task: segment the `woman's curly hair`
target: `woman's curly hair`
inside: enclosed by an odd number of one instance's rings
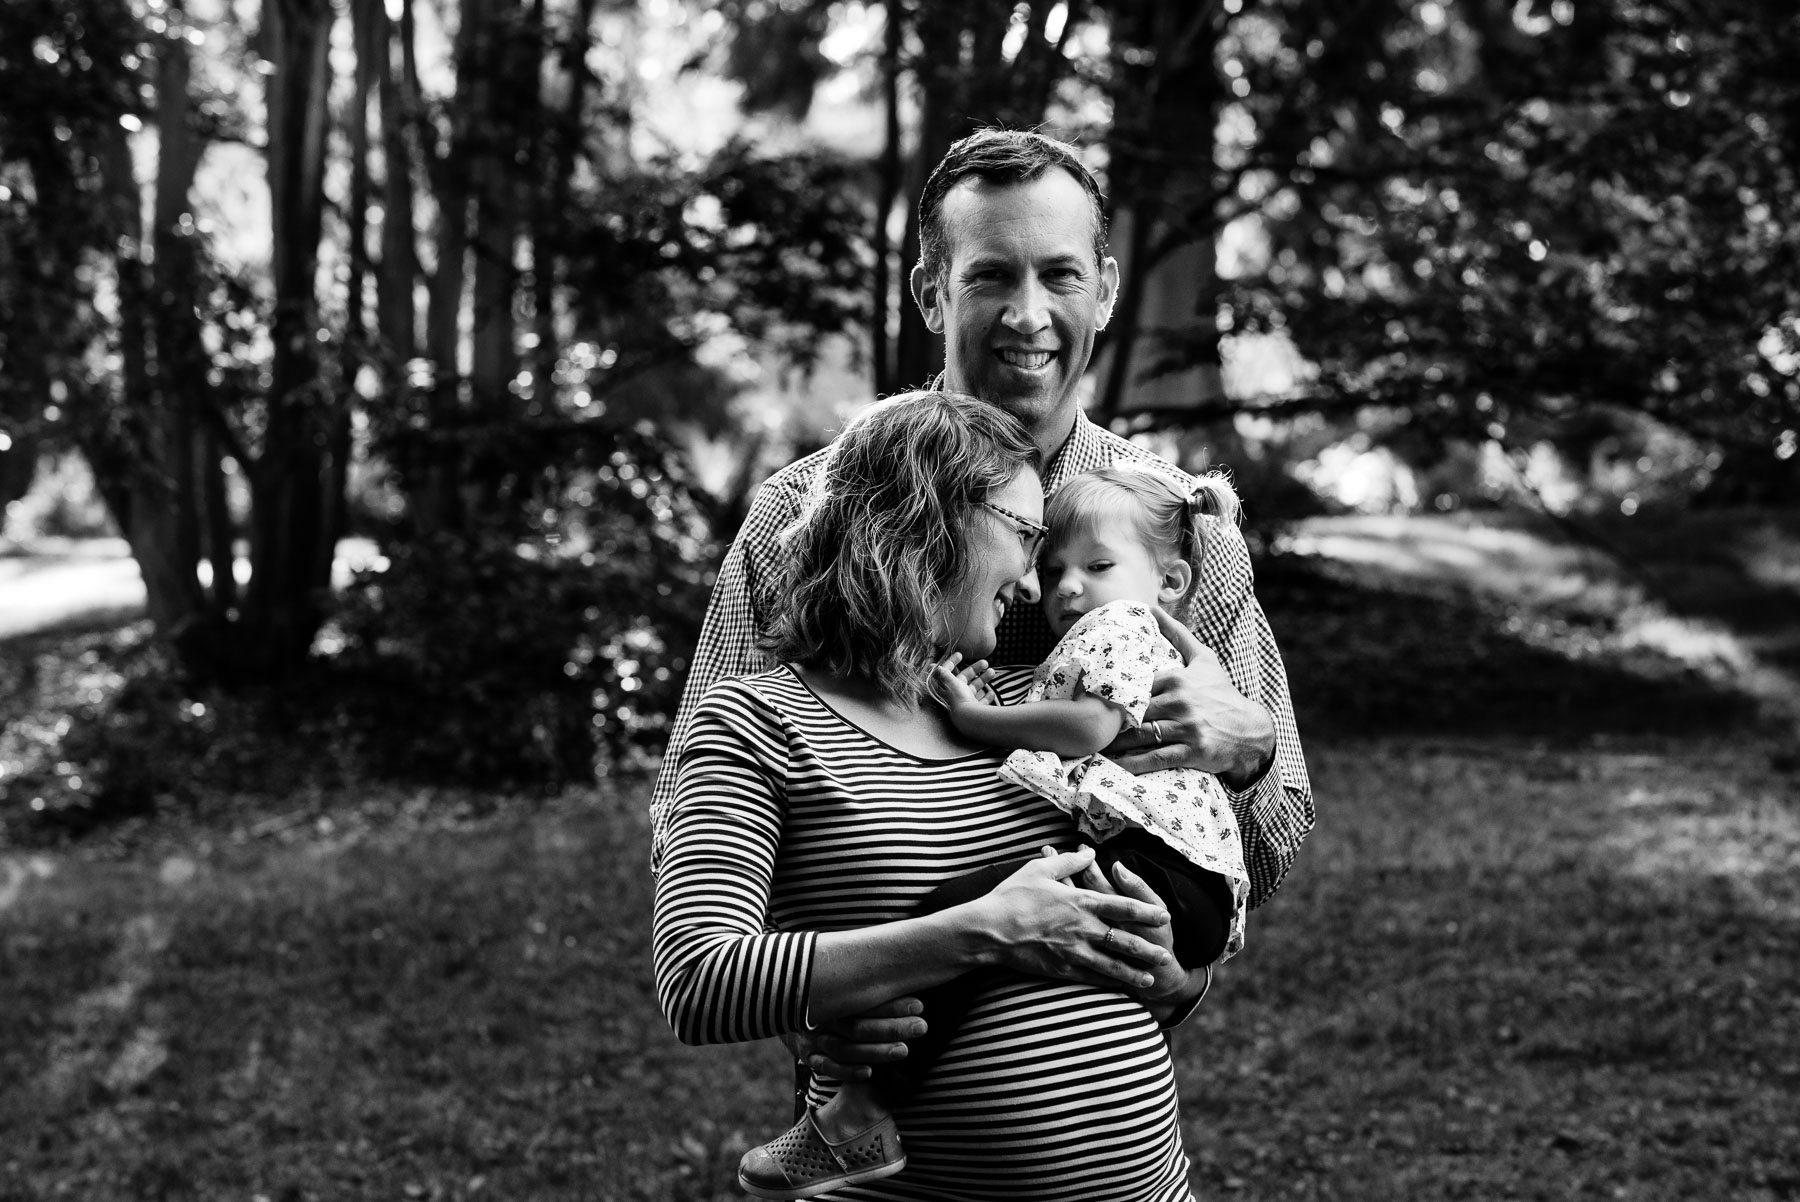
[[[971,526],[978,503],[1036,461],[1037,449],[1018,419],[975,398],[942,391],[920,391],[893,396],[867,409],[834,442],[802,513],[780,536],[785,549],[772,593],[781,606],[761,645],[779,659],[837,675],[858,676],[873,682],[882,695],[915,706],[923,694],[931,666],[946,652],[936,618],[968,567]]]

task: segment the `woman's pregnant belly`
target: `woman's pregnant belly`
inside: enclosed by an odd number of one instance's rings
[[[1187,1161],[1180,1147],[1176,1093],[1165,1041],[1142,1006],[1113,991],[1010,975],[982,994],[917,1096],[896,1114],[909,1166],[894,1178],[832,1194],[831,1198],[934,1201],[1012,1198],[1076,1202],[1189,1202]]]

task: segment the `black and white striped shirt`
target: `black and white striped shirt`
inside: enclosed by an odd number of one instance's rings
[[[668,1020],[685,1042],[706,1043],[764,1038],[805,1027],[814,950],[820,931],[860,928],[903,918],[932,886],[982,865],[1035,855],[1043,845],[1072,849],[1076,832],[1066,816],[995,775],[1003,752],[990,750],[940,761],[907,754],[862,731],[825,706],[788,668],[714,685],[694,706],[664,817],[665,839],[655,902],[654,949],[659,997]],[[1119,991],[997,972],[915,1098],[896,1114],[910,1161],[895,1178],[830,1194],[831,1199],[1191,1202],[1168,1049],[1148,1011]],[[836,1083],[821,1079],[813,1085],[815,1104],[830,1094]]]

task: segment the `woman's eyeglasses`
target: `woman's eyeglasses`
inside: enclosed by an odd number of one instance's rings
[[[1047,526],[1027,518],[1004,507],[984,499],[980,504],[999,514],[1019,528],[1018,533],[1029,564],[1034,567],[1049,530]]]

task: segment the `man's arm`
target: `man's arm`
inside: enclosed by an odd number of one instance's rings
[[[1217,655],[1183,655],[1190,663],[1179,672],[1160,677],[1144,722],[1158,721],[1165,733],[1180,731],[1179,742],[1113,758],[1134,773],[1175,766],[1197,767],[1220,774],[1239,824],[1251,886],[1248,904],[1253,908],[1268,900],[1292,865],[1315,820],[1313,794],[1303,758],[1284,666],[1263,611],[1254,596],[1248,548],[1236,527],[1216,522],[1211,529],[1189,620],[1193,636]],[[1243,769],[1253,756],[1267,761],[1246,775]],[[1174,633],[1165,619],[1165,633]]]

